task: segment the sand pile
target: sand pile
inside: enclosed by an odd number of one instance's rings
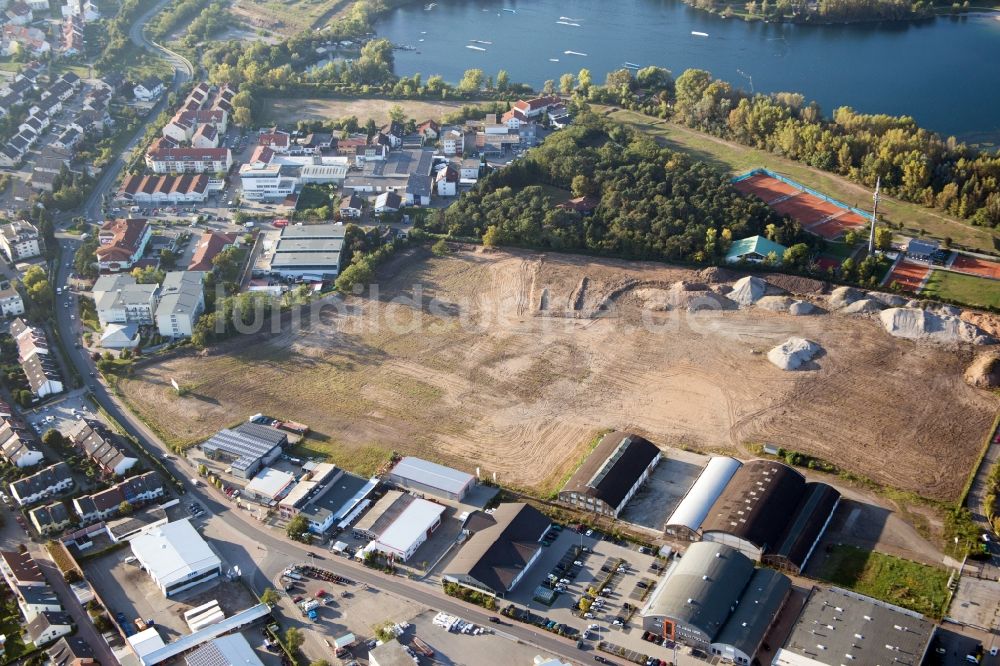
[[[817,343],[798,337],[790,337],[788,340],[768,352],[768,360],[780,369],[788,371],[796,370],[809,361],[823,349]]]
[[[992,389],[1000,387],[1000,351],[994,350],[978,354],[964,373],[964,378],[967,383],[976,388]]]
[[[732,290],[726,295],[729,299],[739,304],[745,306],[754,304],[760,299],[767,295],[770,286],[767,282],[760,278],[755,276],[746,276],[735,282]]]
[[[734,279],[737,274],[725,268],[713,266],[703,269],[696,274],[698,278],[710,284],[724,282],[728,282]]]
[[[867,314],[879,312],[885,307],[880,301],[870,298],[863,298],[852,303],[842,308],[839,312],[846,314]]]
[[[828,298],[828,303],[832,309],[839,309],[865,297],[863,293],[857,289],[845,286],[834,288]]]
[[[776,312],[784,312],[796,316],[810,314],[816,311],[815,307],[811,302],[796,299],[786,296],[764,296],[756,302],[757,307]]]
[[[920,309],[904,308],[891,308],[881,312],[880,319],[887,332],[894,336],[914,340],[924,340],[953,345],[961,343],[984,344],[991,344],[996,341],[976,326],[951,315],[940,315]]]
[[[879,292],[869,292],[868,297],[876,300],[888,307],[900,307],[904,306],[908,303],[908,299],[898,295]]]
[[[996,338],[1000,339],[1000,315],[987,313],[977,312],[969,310],[965,310],[960,316],[961,319],[976,326],[988,334]]]

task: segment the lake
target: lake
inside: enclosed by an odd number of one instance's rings
[[[1000,141],[1000,14],[980,14],[915,23],[814,26],[774,24],[727,19],[690,8],[678,0],[443,0],[427,10],[422,2],[391,11],[377,26],[378,34],[400,44],[415,46],[417,51],[396,51],[397,74],[439,74],[456,83],[466,68],[481,67],[489,76],[505,68],[513,80],[539,87],[547,80],[587,67],[596,82],[603,82],[605,74],[628,63],[664,66],[678,75],[687,68],[702,68],[735,85],[760,92],[794,91],[820,103],[825,114],[844,104],[862,112],[914,116],[922,126],[971,141]]]

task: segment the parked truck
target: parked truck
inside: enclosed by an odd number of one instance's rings
[[[316,599],[310,599],[312,600],[305,601],[300,604],[303,614],[307,614],[317,608],[321,605],[320,601]]]

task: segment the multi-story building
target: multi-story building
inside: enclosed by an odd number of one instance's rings
[[[151,228],[146,219],[142,218],[122,219],[120,218],[103,223],[98,234],[100,245],[96,251],[99,266],[102,271],[116,272],[130,269],[141,257],[151,236]]]
[[[161,336],[176,338],[191,337],[195,323],[205,308],[203,282],[204,273],[188,271],[173,271],[166,274],[161,288],[160,299],[155,311],[156,325]]]
[[[157,147],[147,152],[145,160],[147,167],[156,173],[227,173],[232,165],[231,151],[227,148],[195,148]]]
[[[154,313],[158,303],[159,287],[155,284],[138,284],[133,276],[127,273],[123,274],[101,276],[96,282],[93,291],[93,295],[99,321],[103,327],[113,324],[125,324],[150,325],[154,323]]]
[[[9,260],[13,262],[21,261],[28,258],[39,256],[44,248],[44,244],[36,227],[27,221],[16,221],[0,227],[0,247]]]
[[[17,316],[25,313],[25,309],[23,300],[17,289],[12,286],[9,282],[0,282],[0,313],[4,316]]]

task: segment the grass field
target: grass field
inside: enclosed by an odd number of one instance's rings
[[[974,306],[1000,308],[1000,281],[947,271],[934,270],[920,296],[947,299]]]
[[[353,116],[357,117],[362,125],[370,118],[374,118],[379,125],[389,121],[389,109],[395,105],[401,106],[409,117],[416,119],[418,123],[428,119],[439,119],[444,115],[459,110],[462,106],[476,104],[476,101],[435,101],[368,99],[307,99],[265,98],[261,101],[261,118],[264,123],[293,123],[298,120],[321,120],[326,121]]]
[[[232,12],[236,17],[254,28],[264,28],[288,36],[293,36],[299,33],[322,27],[352,4],[353,0],[240,0],[232,5]]]
[[[694,130],[635,112],[622,110],[611,111],[611,107],[594,106],[597,112],[609,112],[609,117],[656,137],[663,145],[728,170],[735,174],[762,167],[773,170],[849,204],[865,210],[871,208],[871,192],[843,178],[770,153],[723,140]],[[951,237],[954,244],[981,251],[994,252],[1000,243],[1000,231],[975,227],[931,209],[882,196],[879,209],[887,221],[904,224],[903,234],[918,235],[922,228],[928,235],[938,238]]]
[[[943,615],[948,594],[947,584],[950,575],[947,570],[880,553],[845,545],[838,545],[833,548],[817,576],[836,585],[937,618]]]

